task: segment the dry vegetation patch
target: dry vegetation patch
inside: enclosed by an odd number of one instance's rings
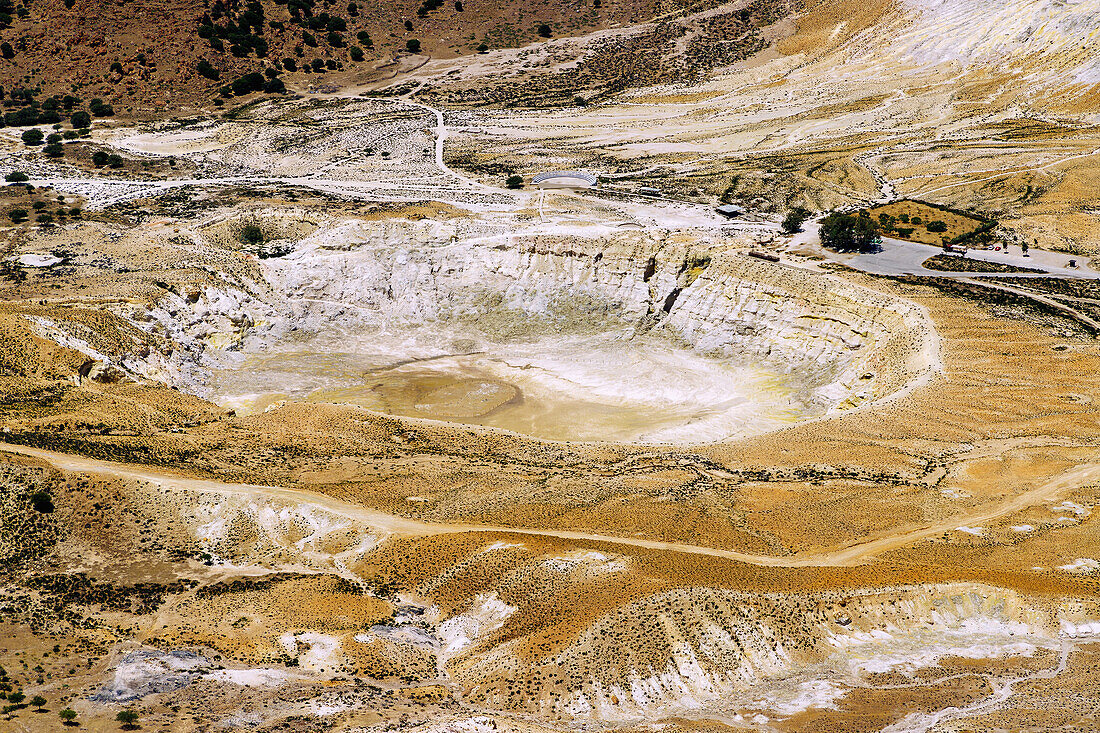
[[[866,209],[871,218],[877,222],[889,223],[889,227],[883,227],[885,235],[927,244],[938,244],[978,232],[988,220],[976,214],[971,215],[944,207],[934,206],[923,202],[906,200],[873,207]]]

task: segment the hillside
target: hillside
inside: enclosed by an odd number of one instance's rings
[[[1,41],[9,46],[0,59],[0,86],[40,90],[38,96],[72,94],[81,98],[99,97],[115,104],[120,114],[144,115],[160,110],[178,110],[210,102],[221,86],[247,73],[273,69],[303,80],[335,72],[371,69],[413,49],[436,58],[451,58],[488,49],[522,46],[549,37],[573,35],[608,26],[634,23],[690,3],[653,0],[550,0],[489,2],[485,0],[415,0],[350,2],[326,0],[227,0],[141,0],[41,0],[16,7],[10,0],[0,2]]]

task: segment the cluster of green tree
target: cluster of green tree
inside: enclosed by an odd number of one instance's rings
[[[15,688],[15,682],[9,676],[6,670],[0,666],[0,699],[7,700],[8,704],[3,707],[3,714],[8,714],[25,706],[24,704],[25,696],[22,692]]]
[[[29,707],[33,708],[35,713],[43,713],[48,712],[45,707],[48,702],[46,698],[40,695],[35,695],[28,701],[25,694],[20,690],[16,688],[14,682],[3,667],[0,667],[0,699],[4,699],[7,703],[0,710],[0,714],[9,715],[19,710]]]
[[[284,83],[279,77],[279,70],[273,67],[269,67],[263,73],[253,72],[243,75],[227,85],[221,87],[220,94],[225,97],[240,96],[255,92],[262,92],[272,94],[282,94],[287,91]]]
[[[980,226],[968,232],[963,233],[949,239],[945,239],[944,244],[960,244],[974,239],[980,243],[988,243],[994,239],[992,232],[1000,223],[995,220],[991,219],[982,222]]]
[[[53,212],[47,211],[47,202],[43,200],[37,200],[31,205],[36,215],[36,224],[51,224],[55,218],[64,221],[70,218],[79,219],[83,213],[79,207],[67,208],[60,206]],[[48,494],[43,497],[37,496],[32,498],[34,508],[41,513],[48,513],[53,511],[52,499]],[[26,208],[16,207],[9,210],[7,214],[12,223],[19,224],[28,220],[30,215]]]
[[[11,0],[0,0],[0,27],[5,28],[10,28],[14,20],[12,16],[13,13],[21,19],[29,17],[30,13],[29,9],[24,5],[15,6]]]
[[[230,52],[237,56],[246,56],[254,50],[257,57],[266,57],[269,47],[263,38],[264,28],[263,6],[256,0],[250,0],[243,11],[236,10],[235,0],[215,0],[209,11],[200,19],[198,32],[216,51],[224,51],[224,40],[231,43]],[[323,45],[336,49],[347,49],[347,57],[353,62],[361,62],[365,57],[364,48],[373,49],[373,41],[367,31],[359,31],[356,35],[359,45],[350,45],[344,35],[348,29],[348,22],[345,18],[325,12],[314,13],[317,0],[275,0],[276,4],[287,6],[292,23],[301,27],[301,44],[294,49],[298,59],[306,55],[304,48],[318,48]],[[343,69],[343,62],[338,59],[301,60],[288,58],[275,65],[285,70],[318,73]],[[221,71],[206,58],[195,65],[199,75],[214,81],[221,81]],[[238,80],[221,88],[225,97],[227,89],[237,94],[253,92],[254,76],[243,81]],[[261,90],[271,93],[282,92],[282,82],[271,81]],[[358,17],[360,13],[359,5],[354,1],[347,4],[348,17]],[[284,31],[287,25],[281,21],[270,21],[266,26]],[[324,1],[326,7],[330,4],[329,0]]]
[[[16,88],[7,93],[0,86],[0,99],[5,107],[17,108],[0,116],[0,127],[27,127],[43,124],[55,125],[63,123],[64,117],[68,117],[74,129],[88,129],[91,125],[91,114],[100,117],[108,117],[114,114],[113,108],[99,99],[93,99],[89,104],[89,111],[74,109],[83,103],[79,98],[68,95],[63,97],[51,96],[40,103],[35,99],[36,91],[24,88]]]
[[[97,150],[91,155],[92,163],[97,167],[109,167],[114,169],[118,169],[124,167],[124,161],[120,155],[116,154],[110,154],[101,150]]]
[[[265,20],[263,5],[257,0],[252,0],[242,9],[237,9],[235,13],[221,0],[216,0],[211,10],[200,19],[197,33],[200,38],[206,39],[212,48],[218,51],[224,51],[226,42],[229,42],[229,52],[237,57],[245,57],[254,52],[258,58],[265,58],[269,49],[268,41],[264,38]],[[219,22],[224,18],[224,23]]]
[[[838,251],[848,251],[867,252],[874,251],[878,243],[879,237],[878,228],[874,221],[867,216],[857,216],[841,213],[832,213],[825,217],[820,224],[819,235],[822,243],[826,248]]]
[[[444,4],[444,0],[422,0],[422,4],[417,10],[417,16],[423,18],[427,16],[433,11],[438,9]],[[454,1],[454,8],[456,12],[464,12],[464,7],[461,0]]]

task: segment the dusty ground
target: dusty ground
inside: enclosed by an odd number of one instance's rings
[[[921,731],[1095,728],[1100,540],[1093,515],[1100,476],[1100,347],[1086,317],[1100,305],[1090,281],[1019,277],[961,282],[867,276],[822,261],[809,243],[792,254],[774,216],[794,204],[872,206],[876,200],[916,196],[999,218],[1003,236],[1092,253],[1095,131],[1089,89],[988,33],[980,2],[948,15],[897,5],[798,8],[760,4],[711,8],[458,63],[444,59],[301,98],[244,105],[231,115],[97,129],[56,162],[3,133],[3,171],[26,171],[33,187],[9,186],[2,207],[47,212],[56,220],[7,226],[0,262],[0,659],[1,723],[19,731],[57,730],[66,707],[86,730],[116,730],[119,710],[138,712],[142,730],[638,730]],[[516,373],[552,370],[537,360],[566,342],[576,351],[552,365],[558,385],[604,359],[615,368],[553,393],[567,415],[578,393],[611,424],[673,386],[694,394],[739,350],[766,362],[790,408],[786,421],[731,435],[660,442],[548,440],[520,420],[484,427],[527,395],[519,377],[464,373],[441,357],[488,355]],[[602,191],[581,196],[502,188],[506,173],[590,167],[608,179]],[[1057,17],[1041,27],[1046,50],[1085,80],[1093,67]],[[728,223],[711,211],[720,198],[750,205],[750,215]],[[92,148],[119,152],[126,162],[113,172],[87,165]],[[975,40],[961,69],[939,37]],[[1015,75],[1038,68],[1043,101],[1016,86]],[[331,383],[360,376],[378,405]],[[782,253],[779,265],[744,256],[748,248]],[[663,201],[633,196],[639,184],[660,185]],[[645,372],[653,343],[674,357]],[[1013,3],[1001,23],[1044,11]],[[230,374],[247,386],[230,396],[218,384]],[[379,364],[399,376],[377,384]]]

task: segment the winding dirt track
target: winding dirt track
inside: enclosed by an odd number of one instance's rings
[[[838,549],[780,557],[745,553],[688,544],[600,534],[590,532],[483,525],[431,523],[383,513],[315,492],[271,486],[222,482],[197,478],[150,467],[102,461],[69,454],[0,443],[0,451],[37,458],[63,471],[105,475],[121,479],[142,481],[172,489],[206,493],[267,497],[314,505],[369,526],[373,529],[399,536],[423,536],[477,532],[538,536],[710,556],[765,567],[831,567],[854,566],[881,553],[954,530],[961,526],[977,526],[1041,503],[1055,502],[1068,490],[1100,482],[1100,464],[1090,463],[1076,467],[1033,489],[974,511],[930,524],[904,529]]]

